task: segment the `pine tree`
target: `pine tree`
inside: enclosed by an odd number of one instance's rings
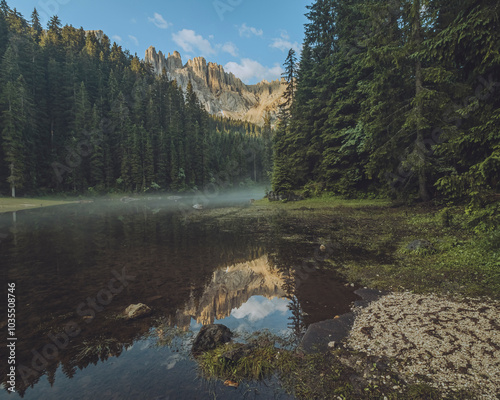
[[[0,7],[1,11],[2,10],[0,13],[0,59],[2,58],[7,48],[7,46],[9,38],[8,26],[7,25],[6,16],[8,8],[4,0],[2,0],[2,4],[5,4]],[[7,8],[6,12],[3,8]]]
[[[285,71],[282,75],[283,79],[282,84],[286,85],[282,100],[280,104],[278,117],[279,121],[273,145],[274,163],[272,185],[274,191],[278,192],[291,190],[295,185],[293,166],[290,155],[291,150],[286,143],[290,141],[288,137],[290,130],[289,124],[293,114],[296,82],[297,74],[297,63],[294,50],[290,49],[284,64]]]
[[[2,116],[2,147],[3,147],[5,167],[9,169],[8,182],[10,185],[12,197],[16,197],[16,189],[22,188],[27,179],[26,172],[26,143],[25,136],[29,127],[30,109],[29,111],[30,104],[29,95],[23,77],[21,75],[15,82],[9,81],[2,90],[0,100],[5,109]]]
[[[35,8],[31,16],[31,35],[35,43],[38,44],[40,43],[41,37],[43,33],[43,29],[40,22],[40,18],[37,9]]]

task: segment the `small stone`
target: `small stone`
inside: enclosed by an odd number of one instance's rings
[[[145,316],[151,313],[152,312],[151,308],[144,304],[140,303],[136,304],[133,304],[127,307],[125,311],[125,314],[128,319],[134,319]]]

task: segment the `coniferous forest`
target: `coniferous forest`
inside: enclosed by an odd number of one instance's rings
[[[190,87],[185,94],[175,81],[169,81],[165,75],[155,76],[150,66],[109,40],[106,35],[99,40],[93,33],[62,24],[57,15],[51,18],[46,28],[42,27],[36,8],[28,21],[3,0],[0,4],[0,111],[1,115],[0,192],[7,194],[48,194],[55,193],[96,194],[116,191],[125,192],[202,190],[205,186],[216,183],[224,188],[267,181],[271,163],[270,124],[262,129],[251,124],[209,116]]]
[[[390,196],[407,202],[434,200],[467,204],[467,211],[483,222],[495,223],[499,215],[500,161],[500,5],[494,0],[461,0],[452,3],[440,0],[316,0],[308,8],[302,54],[290,50],[284,65],[286,89],[279,113],[279,123],[274,135],[272,156],[269,142],[272,134],[268,117],[264,128],[207,115],[190,87],[186,93],[166,77],[153,74],[150,66],[109,40],[62,23],[55,15],[44,29],[35,9],[29,21],[1,0],[0,13],[1,150],[0,191],[7,193],[39,194],[60,192],[95,193],[160,190],[181,191],[205,186],[230,170],[229,186],[266,181],[271,173],[274,191],[302,190],[306,197],[326,191],[347,197]]]
[[[286,59],[284,76],[288,85],[280,113],[280,126],[276,133],[273,187],[279,191],[302,189],[309,195],[325,190],[349,197],[389,195],[404,201],[434,201],[467,203],[467,211],[489,226],[499,223],[500,159],[500,2],[493,0],[458,0],[454,2],[439,0],[316,0],[308,9],[302,53],[299,57],[292,49]]]

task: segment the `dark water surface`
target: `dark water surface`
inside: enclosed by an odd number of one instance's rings
[[[269,228],[270,222],[257,216],[238,218],[208,209],[194,210],[191,198],[174,199],[165,197],[135,201],[104,200],[89,204],[78,204],[19,212],[0,215],[0,262],[2,298],[6,297],[6,283],[16,282],[16,384],[17,394],[9,394],[6,389],[0,389],[0,399],[142,399],[193,399],[288,398],[274,378],[262,383],[246,382],[237,389],[225,387],[221,382],[208,382],[200,377],[190,351],[191,341],[204,323],[223,323],[242,337],[253,332],[267,330],[279,336],[300,335],[308,325],[348,311],[350,303],[358,298],[333,273],[322,269],[318,261],[306,268],[305,260],[314,260],[317,248],[313,231],[294,240],[285,239],[287,233]],[[8,370],[6,302],[0,303],[0,382],[5,383]],[[153,309],[152,315],[131,322],[122,317],[125,307],[143,302]],[[217,206],[248,207],[248,197]]]

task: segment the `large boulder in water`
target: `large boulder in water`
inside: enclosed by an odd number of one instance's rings
[[[193,342],[192,351],[195,354],[199,354],[214,349],[220,345],[230,342],[232,339],[233,334],[230,329],[223,325],[219,324],[211,324],[203,326]]]

